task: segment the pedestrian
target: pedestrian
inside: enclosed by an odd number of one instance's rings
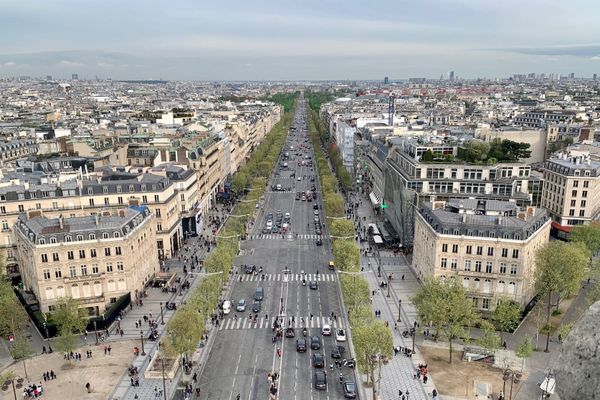
[[[195,383],[197,380],[197,373],[195,372],[192,378]]]
[[[432,394],[432,396],[433,400],[437,400],[437,398],[438,394],[436,389],[433,389]]]
[[[56,375],[52,369],[50,372],[50,376],[53,381],[56,377]]]
[[[104,354],[107,355],[107,346],[104,346]]]
[[[43,379],[45,383],[47,380],[47,376],[48,378],[47,374],[49,373],[45,372],[43,374]]]
[[[112,354],[111,353],[111,346],[109,345],[107,349],[108,351],[108,355]]]
[[[91,393],[91,386],[89,382],[87,382],[85,386],[85,389],[86,387],[88,393]]]

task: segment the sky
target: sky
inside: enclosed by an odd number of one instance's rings
[[[26,75],[65,78],[76,72],[82,78],[198,80],[320,80],[403,79],[413,77],[439,78],[451,71],[462,78],[507,77],[515,73],[557,73],[588,77],[600,72],[600,1],[588,0],[288,0],[172,0],[168,2],[127,0],[0,0],[0,77]]]

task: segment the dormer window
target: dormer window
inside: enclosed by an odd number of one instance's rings
[[[77,241],[83,241],[84,239],[83,235],[77,235]]]
[[[40,238],[39,240],[39,244],[42,245],[46,244],[46,242],[44,238]]]
[[[105,232],[103,234],[103,239],[108,239],[109,237],[109,233]]]
[[[50,237],[49,241],[51,244],[55,244],[57,241],[56,237]]]
[[[115,239],[116,238],[119,238],[121,236],[120,232],[116,231],[115,231],[113,235]]]
[[[89,240],[94,240],[96,239],[96,235],[94,233],[90,233],[89,236]]]
[[[66,236],[65,237],[65,241],[68,242],[72,242],[72,236],[68,235]]]
[[[132,192],[134,191],[134,185],[129,185],[129,191]]]
[[[109,191],[107,186],[104,186],[103,188],[103,192],[104,194],[108,194]]]
[[[88,195],[93,195],[94,193],[92,186],[91,188],[90,186],[87,190]]]
[[[122,193],[122,188],[119,184],[116,188],[117,193]]]

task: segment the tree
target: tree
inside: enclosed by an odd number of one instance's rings
[[[535,346],[535,350],[539,350],[539,335],[541,331],[546,319],[544,315],[544,311],[541,305],[537,304],[531,311],[530,314],[533,322],[536,328]]]
[[[537,251],[536,258],[536,268],[535,275],[536,287],[539,294],[543,296],[547,296],[547,311],[546,324],[549,329],[550,314],[553,294],[559,297],[569,297],[575,294],[578,290],[585,275],[585,269],[588,263],[588,255],[587,250],[581,243],[567,243],[560,241],[551,241]],[[548,351],[550,332],[548,328],[546,334],[547,335],[545,351]]]
[[[242,193],[248,186],[249,182],[249,177],[248,173],[244,170],[244,171],[240,170],[239,172],[235,174],[232,178],[232,191],[238,194]]]
[[[562,344],[562,342],[568,336],[571,331],[573,327],[573,323],[565,323],[560,325],[558,330],[559,340]]]
[[[321,184],[324,196],[325,195],[337,192],[337,185],[338,187],[337,179],[333,176],[329,174],[323,174],[321,177]]]
[[[530,144],[521,142],[516,142],[506,139],[502,141],[502,149],[504,157],[504,160],[511,161],[516,161],[528,158],[531,156]]]
[[[326,194],[323,202],[326,216],[335,218],[338,217],[343,217],[345,214],[345,206],[343,198],[339,194],[335,193]]]
[[[522,359],[521,373],[523,371],[525,359],[529,357],[533,354],[533,347],[532,343],[531,338],[530,336],[525,336],[519,344],[517,348],[515,353],[518,357]]]
[[[588,284],[594,274],[593,267],[595,266],[593,263],[593,257],[600,249],[600,224],[596,223],[593,223],[589,225],[581,225],[573,227],[570,233],[570,241],[584,244],[590,253],[590,273],[588,279]]]
[[[23,331],[28,321],[28,317],[16,296],[9,282],[1,278],[0,279],[0,336],[6,337],[11,334],[15,335],[18,333]]]
[[[500,332],[501,341],[503,340],[502,333],[505,332],[512,331],[518,324],[521,314],[521,308],[519,304],[512,300],[502,298],[492,313],[491,317],[496,327]]]
[[[434,155],[431,149],[429,149],[423,154],[421,162],[422,161],[425,162],[430,162],[434,160]]]
[[[26,363],[26,359],[30,357],[34,353],[30,343],[26,336],[22,334],[13,339],[15,341],[10,342],[8,347],[10,354],[15,361],[22,361],[24,370],[25,377],[28,378],[27,373]]]
[[[168,355],[185,355],[194,352],[197,344],[200,340],[204,332],[204,320],[198,312],[191,307],[185,306],[173,315],[167,327],[166,347]]]
[[[340,281],[344,302],[348,308],[353,312],[359,307],[364,306],[370,306],[370,291],[368,283],[364,278],[357,273],[352,275],[346,274],[340,274]],[[370,311],[368,315],[371,315]]]
[[[470,140],[468,147],[468,152],[469,156],[473,162],[485,160],[487,157],[490,147],[489,143],[477,140]]]
[[[464,327],[475,323],[478,319],[471,300],[467,296],[464,288],[453,280],[444,280],[433,278],[426,278],[423,284],[417,289],[416,293],[411,299],[417,310],[420,321],[428,321],[432,322],[436,330],[436,339],[439,334],[449,342],[449,363],[452,363],[453,341],[465,335],[465,331]]]
[[[58,328],[58,337],[54,339],[55,346],[59,351],[66,352],[70,352],[77,347],[78,341],[76,334],[83,332],[89,320],[84,316],[77,300],[70,298],[62,298],[57,301],[56,306],[57,310],[50,315]]]
[[[380,373],[383,357],[392,358],[393,340],[391,332],[381,321],[372,320],[370,322],[357,326],[352,330],[357,362],[359,371],[367,375],[367,379],[371,381],[374,399],[376,392],[376,386],[380,381]]]
[[[360,271],[360,254],[358,249],[353,241],[339,240],[334,240],[333,245],[333,254],[336,266],[340,271]]]
[[[353,222],[345,219],[341,220],[337,219],[332,221],[330,231],[332,237],[337,240],[341,240],[342,237],[345,240],[353,240],[355,236],[355,230]]]
[[[478,346],[491,353],[496,352],[494,351],[501,347],[501,338],[495,330],[493,324],[483,319],[480,323],[480,327],[483,333],[483,335],[478,338],[477,341]]]

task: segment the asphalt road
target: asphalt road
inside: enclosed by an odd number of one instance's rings
[[[307,128],[305,110],[301,104],[295,117],[296,133],[290,132],[284,151],[290,153],[287,170],[280,168],[283,157],[271,178],[261,211],[249,239],[242,243],[243,254],[236,259],[236,274],[232,294],[232,310],[222,323],[200,380],[201,399],[236,399],[238,392],[241,399],[268,399],[270,385],[266,377],[269,372],[278,372],[279,399],[293,400],[302,399],[343,399],[339,375],[341,371],[347,379],[353,379],[353,369],[346,368],[330,370],[332,348],[338,344],[344,345],[347,354],[350,348],[344,343],[336,343],[335,335],[321,336],[321,325],[330,323],[333,330],[338,327],[346,328],[347,321],[341,314],[338,276],[327,268],[331,258],[331,242],[324,236],[322,246],[317,246],[313,205],[318,204],[321,215],[322,199],[315,166],[299,165],[296,153],[301,145],[302,156],[309,155],[314,163],[314,155]],[[289,233],[263,233],[268,213],[276,214],[278,210],[291,214]],[[319,351],[325,355],[328,390],[316,390],[314,386],[314,373],[316,369],[312,366],[312,354]],[[273,344],[272,322],[279,317],[288,328],[290,320],[294,316],[295,338],[283,338]],[[264,288],[264,299],[256,322],[250,320],[254,292],[258,286]],[[296,200],[296,192],[309,190],[312,184],[309,177],[314,175],[318,196],[312,202]],[[296,352],[296,339],[303,337],[302,329],[305,325],[308,331],[307,340],[309,347],[305,353]],[[253,265],[264,268],[262,274],[246,274],[239,266],[244,264]],[[310,336],[320,336],[323,347],[316,351],[310,349]],[[246,312],[237,312],[234,307],[241,298],[246,299],[247,307]],[[318,290],[309,289],[309,280],[318,281]],[[271,191],[271,186],[279,184],[288,191]],[[302,283],[302,270],[306,274],[307,284]],[[330,320],[332,311],[337,318]],[[297,178],[289,178],[294,171]]]

